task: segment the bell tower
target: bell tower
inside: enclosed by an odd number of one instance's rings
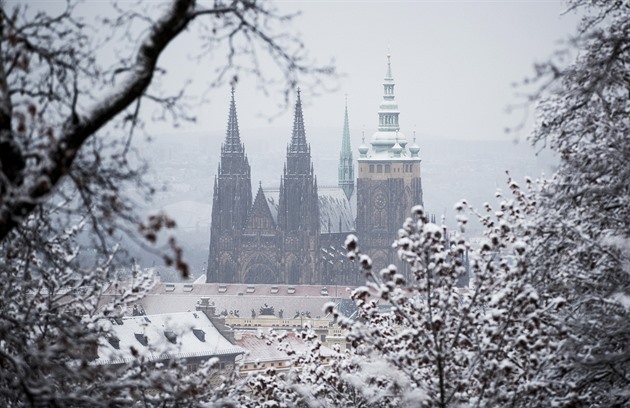
[[[410,147],[406,138],[400,130],[399,118],[400,114],[395,98],[395,85],[391,65],[391,58],[388,54],[386,73],[383,84],[384,93],[378,112],[378,130],[373,135],[368,148],[364,142],[359,148],[357,190],[357,232],[362,250],[372,257],[374,267],[379,269],[391,264],[397,264],[397,258],[391,244],[397,237],[397,233],[406,218],[410,216],[410,211],[413,206],[423,203],[420,167],[419,148],[414,142]]]

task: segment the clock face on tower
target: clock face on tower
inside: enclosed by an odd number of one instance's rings
[[[378,192],[374,197],[373,201],[374,205],[377,209],[383,209],[386,205],[386,201],[387,201],[385,196],[382,192]]]

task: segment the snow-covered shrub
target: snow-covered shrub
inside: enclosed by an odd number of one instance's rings
[[[341,325],[351,330],[349,337],[373,359],[377,356],[407,379],[399,395],[422,395],[422,405],[431,406],[517,406],[536,405],[541,398],[548,398],[555,386],[542,380],[539,374],[547,368],[557,364],[558,330],[549,324],[548,314],[551,303],[542,298],[532,283],[526,232],[523,222],[526,213],[534,211],[529,199],[533,192],[522,192],[515,183],[510,183],[514,193],[510,199],[502,198],[497,212],[487,205],[488,216],[477,214],[486,227],[486,240],[474,249],[461,234],[449,235],[445,227],[430,223],[422,208],[415,207],[411,218],[406,221],[395,244],[400,257],[411,268],[412,278],[408,283],[393,265],[380,271],[373,271],[368,263],[363,264],[369,279],[366,287],[354,291],[353,297],[362,312],[358,322],[339,319]],[[461,276],[470,272],[473,283],[470,287],[458,287]],[[461,202],[456,207],[462,214],[468,204]],[[469,272],[465,261],[467,253],[471,260]],[[385,313],[378,305],[390,305]],[[360,245],[351,249],[360,254]],[[460,221],[465,224],[466,218],[461,214]]]

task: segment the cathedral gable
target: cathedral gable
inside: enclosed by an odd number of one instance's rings
[[[270,210],[262,187],[259,187],[259,189],[249,214],[245,227],[245,234],[258,232],[273,232],[276,228],[272,214]]]

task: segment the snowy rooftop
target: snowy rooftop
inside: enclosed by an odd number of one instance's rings
[[[286,360],[292,359],[285,350],[279,350],[279,346],[287,346],[298,354],[306,353],[309,349],[309,344],[302,339],[298,334],[292,332],[287,333],[280,343],[269,341],[256,333],[250,332],[240,332],[236,337],[235,343],[248,351],[244,358],[244,363],[263,362],[269,361]],[[320,349],[321,356],[331,356],[334,352],[323,345]]]
[[[214,326],[203,312],[181,312],[129,317],[125,317],[120,320],[103,320],[102,325],[113,333],[115,337],[103,338],[100,342],[98,348],[98,358],[93,364],[116,364],[129,362],[136,358],[134,352],[152,361],[176,358],[208,357],[232,354],[239,354],[245,352],[241,347],[231,344]]]
[[[318,187],[318,191],[320,218],[320,229],[322,233],[335,232],[351,232],[355,231],[354,222],[355,218],[353,209],[350,202],[343,191],[340,187]],[[279,189],[269,188],[264,188],[265,196],[275,223],[277,224],[279,200]],[[341,221],[341,231],[338,229]]]
[[[278,216],[279,198],[280,190],[277,188],[263,188],[264,193],[270,210],[275,223],[277,224],[278,220]]]
[[[350,202],[347,198],[342,188],[338,187],[318,187],[319,206],[320,218],[320,228],[322,233],[351,232],[355,232],[354,214]]]
[[[367,155],[367,157],[359,157],[357,162],[368,161],[412,161],[414,162],[422,160],[418,157],[412,157],[410,152],[406,149],[403,149],[400,157],[395,156],[391,149],[381,150],[378,151],[372,148]]]
[[[241,317],[249,316],[253,308],[257,312],[264,303],[274,307],[275,311],[283,310],[286,317],[292,317],[297,311],[308,312],[314,317],[323,316],[322,309],[325,303],[342,299],[347,299],[354,288],[341,285],[282,285],[260,284],[227,284],[209,283],[193,284],[171,283],[157,283],[145,297],[138,301],[147,314],[153,314],[192,311],[196,310],[196,304],[200,297],[207,296],[215,304],[217,313],[235,311],[239,311]],[[116,289],[113,285],[101,298],[101,304],[111,301],[116,294]]]

